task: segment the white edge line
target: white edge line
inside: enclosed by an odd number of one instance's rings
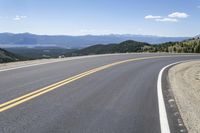
[[[181,61],[170,64],[162,68],[160,72],[159,73],[157,83],[157,89],[158,101],[159,113],[160,125],[161,133],[170,133],[170,129],[168,120],[167,115],[165,104],[163,95],[162,86],[162,77],[163,73],[167,68],[177,64],[189,61],[193,61],[191,60],[187,60],[185,61]]]

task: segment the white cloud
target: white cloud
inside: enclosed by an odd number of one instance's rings
[[[143,18],[148,19],[159,19],[163,17],[159,16],[148,15]]]
[[[162,18],[160,19],[155,19],[156,21],[163,22],[177,22],[179,21],[175,18]]]
[[[151,19],[155,21],[162,22],[178,22],[180,18],[181,19],[186,18],[190,16],[186,13],[182,12],[175,12],[170,14],[167,16],[158,16],[148,15],[143,18],[147,19]]]
[[[13,19],[13,20],[18,21],[22,20],[23,19],[27,18],[27,16],[22,16],[16,15]]]
[[[185,18],[189,17],[189,15],[185,13],[181,12],[175,12],[170,14],[169,13],[168,17],[173,18]]]

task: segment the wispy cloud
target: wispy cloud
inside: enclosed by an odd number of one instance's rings
[[[27,18],[27,16],[22,16],[16,15],[13,19],[13,20],[18,21],[22,20],[23,19]]]
[[[148,19],[159,19],[163,17],[159,16],[148,15],[143,18]]]
[[[200,9],[200,5],[199,5],[196,7]]]
[[[155,19],[156,21],[163,22],[177,22],[179,21],[175,18],[162,18],[160,19]]]
[[[168,17],[173,18],[186,18],[190,16],[186,13],[182,12],[175,12],[170,14],[169,13]]]
[[[180,20],[178,19],[183,19],[188,17],[190,16],[186,13],[182,12],[174,12],[168,15],[163,17],[164,16],[160,16],[148,15],[143,18],[148,19],[152,19],[158,22],[177,22]]]

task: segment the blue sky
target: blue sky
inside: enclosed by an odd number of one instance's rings
[[[102,34],[141,34],[148,35],[171,36],[194,36],[200,33],[200,0],[0,0],[0,32],[10,32],[17,33],[28,32],[38,34],[61,35],[78,35],[93,34],[97,35]]]

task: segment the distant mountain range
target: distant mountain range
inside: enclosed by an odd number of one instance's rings
[[[128,40],[133,40],[141,42],[144,42],[152,44],[158,44],[168,42],[172,42],[181,41],[191,38],[189,37],[163,37],[159,36],[141,35],[117,35],[113,34],[107,35],[90,35],[80,36],[50,35],[38,35],[27,33],[14,34],[12,33],[0,33],[0,46],[2,47],[6,47],[25,46],[53,46],[69,48],[82,48],[97,44],[101,44],[118,43]]]

